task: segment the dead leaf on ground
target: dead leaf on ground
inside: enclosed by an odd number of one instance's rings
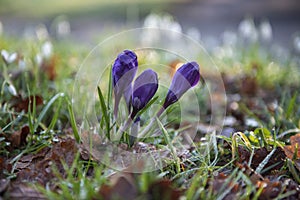
[[[58,142],[53,144],[52,148],[48,147],[43,148],[39,152],[26,155],[22,156],[16,164],[17,177],[15,181],[19,182],[23,181],[32,182],[36,182],[44,186],[56,177],[52,170],[54,165],[63,178],[66,174],[62,162],[66,163],[69,166],[71,166],[74,160],[76,152],[78,151],[78,146],[74,139],[70,138],[66,138]]]
[[[163,179],[156,182],[152,183],[149,187],[147,194],[147,199],[156,200],[164,199],[165,200],[179,200],[183,192],[179,190],[174,188],[171,181],[166,179]]]
[[[26,126],[23,126],[20,130],[16,131],[10,135],[9,136],[7,139],[10,143],[12,148],[16,148],[26,144],[27,143],[26,139],[28,135],[30,132],[29,126],[25,125]]]
[[[0,178],[4,178],[5,177],[3,173],[5,168],[6,159],[4,157],[0,156]]]
[[[10,180],[8,179],[1,179],[0,182],[0,195],[4,193],[7,189],[10,183]]]
[[[294,157],[295,154],[296,158],[296,159],[300,158],[300,133],[299,133],[295,135],[290,137],[290,141],[291,145],[288,145],[284,146],[284,151],[287,157],[292,160]],[[297,153],[296,151],[297,148]]]
[[[27,200],[33,200],[31,199],[40,200],[46,200],[45,196],[42,195],[42,194],[32,187],[29,186],[24,183],[20,183],[16,184],[11,184],[10,189],[9,187],[9,192],[8,199],[13,200],[20,200],[18,199]]]
[[[219,173],[219,174],[209,181],[209,187],[211,191],[212,191],[216,194],[220,194],[222,193],[229,188],[231,188],[230,192],[222,199],[226,200],[238,199],[236,198],[238,198],[237,194],[241,189],[239,185],[238,184],[231,181],[232,180],[228,181],[229,176],[228,176],[223,173]]]
[[[267,168],[273,166],[271,169],[264,173],[266,173],[266,174],[270,173],[275,170],[280,170],[281,168],[284,164],[285,157],[284,153],[282,149],[278,147],[273,154],[264,168]],[[251,164],[250,168],[256,169],[259,165],[267,156],[272,150],[267,150],[267,148],[263,147],[254,150],[254,153]],[[251,152],[246,149],[245,147],[240,146],[238,147],[239,161],[237,162],[241,163],[245,163],[244,162],[248,163],[250,158]]]
[[[41,69],[44,70],[44,71],[49,79],[49,80],[53,81],[57,77],[57,73],[56,69],[57,70],[58,57],[57,55],[53,55],[50,59],[44,59],[41,66]]]
[[[282,189],[282,185],[281,182],[278,181],[272,182],[270,180],[266,179],[263,181],[259,181],[256,183],[256,187],[259,188],[263,188],[263,189],[259,197],[259,199],[263,200],[266,199],[275,199],[280,194]]]
[[[298,169],[300,172],[300,133],[299,133],[295,135],[290,137],[290,141],[291,145],[288,145],[284,146],[284,151],[286,156],[290,159],[295,161],[295,165]],[[296,151],[297,149],[297,153]]]
[[[263,181],[264,179],[261,174],[258,173],[253,169],[249,166],[248,165],[245,161],[243,164],[237,163],[236,162],[236,166],[240,168],[243,173],[247,176],[254,185],[259,181]]]
[[[111,200],[114,199],[133,199],[137,198],[138,194],[138,188],[137,190],[135,183],[134,185],[134,180],[132,174],[127,173],[126,175],[124,174],[123,174],[116,179],[114,184],[113,182],[112,185],[113,186],[105,185],[101,186],[99,193],[103,199]]]
[[[37,95],[33,96],[30,96],[26,98],[24,98],[20,95],[16,97],[13,97],[10,102],[11,103],[11,107],[15,109],[16,112],[21,112],[23,110],[27,113],[28,111],[29,105],[32,110],[34,103],[35,100],[35,104],[36,106],[43,105],[43,99],[42,97]]]

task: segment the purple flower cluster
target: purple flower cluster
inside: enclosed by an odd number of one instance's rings
[[[146,70],[139,75],[133,83],[134,77],[137,71],[138,66],[137,55],[133,52],[129,50],[125,50],[119,54],[113,65],[112,70],[113,82],[115,98],[114,114],[116,118],[118,114],[118,106],[122,95],[124,96],[129,112],[131,112],[130,116],[132,120],[139,111],[143,109],[152,98],[155,94],[158,88],[158,78],[156,72],[150,69]],[[189,89],[194,86],[198,83],[200,78],[199,65],[195,62],[188,62],[180,67],[176,72],[174,76],[163,105],[164,110],[169,106],[178,101],[181,96]],[[157,114],[160,115],[161,113]]]

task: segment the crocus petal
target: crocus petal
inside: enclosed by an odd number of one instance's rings
[[[136,72],[138,64],[137,59],[137,57],[135,53],[129,50],[124,50],[123,52],[119,54],[113,65],[112,71],[113,73],[113,82],[114,86],[116,86],[118,81],[129,71],[133,69]],[[132,81],[131,79],[130,83]],[[132,78],[133,80],[133,77]]]
[[[200,76],[199,69],[199,65],[195,62],[190,62],[181,66],[176,72],[174,76],[170,87],[163,105],[164,109],[171,105],[172,104],[178,101],[181,96],[189,89],[194,86],[199,82]]]
[[[117,117],[118,111],[118,106],[121,98],[124,91],[132,82],[136,73],[138,65],[137,57],[135,53],[129,50],[124,50],[123,52],[119,54],[113,65],[112,70],[113,82],[115,98],[114,114],[116,118]]]
[[[156,92],[158,88],[158,80],[157,75],[153,70],[149,69],[147,69],[139,76],[137,78],[134,83],[133,89],[132,100],[132,104],[133,110],[131,116],[131,118],[135,118],[134,117],[137,113],[139,111],[145,107],[148,102],[149,102]]]

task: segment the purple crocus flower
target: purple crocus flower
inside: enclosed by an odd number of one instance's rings
[[[189,89],[194,86],[198,83],[200,78],[199,65],[195,62],[190,62],[181,66],[176,72],[174,76],[170,87],[163,105],[163,109],[165,109],[172,104],[178,101],[181,96]],[[162,114],[160,112],[158,115]]]
[[[141,74],[137,77],[135,81],[133,86],[132,101],[132,107],[133,109],[131,115],[131,119],[133,119],[138,112],[145,107],[148,102],[149,102],[156,92],[158,88],[158,78],[156,72],[150,69],[147,69]]]
[[[124,50],[123,52],[119,54],[113,65],[112,70],[113,86],[115,97],[114,114],[115,118],[117,118],[118,112],[118,106],[121,98],[124,93],[124,92],[131,84],[137,71],[138,65],[137,57],[135,53],[129,50]]]

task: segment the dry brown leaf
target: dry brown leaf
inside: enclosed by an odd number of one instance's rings
[[[52,56],[50,59],[47,59],[43,60],[42,64],[41,69],[44,70],[48,78],[53,81],[57,76],[57,72],[56,70],[58,59],[57,55]]]
[[[55,165],[58,171],[64,177],[66,174],[62,162],[65,162],[69,167],[74,162],[75,155],[79,148],[77,144],[74,139],[70,138],[64,138],[66,139],[61,139],[61,141],[53,144],[52,148],[48,147],[43,148],[39,152],[26,155],[22,156],[16,164],[17,176],[16,181],[22,182],[20,181],[36,182],[42,184],[40,185],[45,185],[51,181],[55,176],[52,170],[53,165]]]
[[[285,156],[283,151],[282,148],[277,148],[267,164],[266,164],[265,168],[267,168],[271,166],[275,166],[273,168],[266,172],[264,173],[268,174],[275,170],[279,170],[284,164]],[[271,151],[272,150],[268,150],[264,147],[257,149],[254,150],[254,155],[252,159],[251,165],[250,167],[254,169],[256,169],[259,165],[266,157]],[[244,163],[245,161],[247,164],[250,158],[251,152],[250,152],[244,147],[240,146],[238,147],[239,159],[238,163]]]
[[[295,135],[290,137],[290,139],[291,145],[288,145],[284,146],[284,150],[285,154],[289,159],[294,160],[295,165],[298,169],[300,172],[300,133],[299,133]],[[294,156],[296,156],[295,160],[294,157]],[[297,149],[297,153],[296,151]]]
[[[106,200],[115,199],[133,199],[137,198],[138,194],[138,191],[135,184],[134,185],[134,180],[132,174],[127,174],[125,175],[123,174],[116,179],[112,186],[104,185],[100,188],[99,193],[103,199],[108,199]]]
[[[156,200],[164,199],[165,200],[179,200],[183,192],[177,189],[174,189],[172,186],[172,182],[169,180],[164,179],[153,183],[150,185],[147,193],[148,197],[147,199]]]
[[[241,94],[244,94],[249,96],[253,96],[257,94],[258,86],[257,81],[255,77],[246,76],[244,77],[243,78],[241,82],[241,88],[240,90]]]
[[[4,193],[7,189],[10,183],[10,180],[8,179],[1,179],[0,182],[0,195]]]
[[[0,178],[1,178],[5,175],[3,174],[5,167],[5,163],[6,159],[4,157],[0,156]]]
[[[281,182],[278,181],[272,182],[270,180],[266,179],[263,181],[258,181],[256,185],[259,189],[260,188],[262,187],[263,189],[259,197],[259,199],[263,200],[268,199],[274,199],[280,194],[282,189],[282,185]]]
[[[16,131],[8,138],[6,139],[11,143],[11,147],[13,148],[16,148],[21,146],[25,144],[26,144],[26,139],[28,135],[30,132],[29,126],[26,125],[21,128],[21,130]]]
[[[33,200],[31,199],[40,200],[46,200],[46,198],[40,193],[35,189],[33,187],[29,187],[29,186],[23,183],[17,183],[17,184],[10,185],[12,186],[8,189],[9,198],[7,199],[14,200],[20,200],[18,199],[27,200]]]
[[[43,104],[43,99],[42,97],[37,95],[28,97],[24,99],[20,94],[18,97],[13,97],[10,102],[11,103],[11,107],[15,109],[16,112],[21,112],[23,110],[27,113],[28,111],[29,105],[31,109],[33,108],[34,98],[35,98],[36,107]]]
[[[242,163],[244,164],[236,163],[237,167],[239,167],[245,175],[249,177],[250,181],[255,185],[258,181],[262,181],[265,179],[261,176],[262,175],[256,172],[250,167],[248,165],[246,162]]]
[[[236,183],[234,183],[231,181],[228,182],[228,176],[223,173],[219,173],[214,179],[209,181],[209,186],[210,190],[217,194],[221,192],[223,192],[219,190],[226,188],[231,188],[230,193],[227,194],[224,198],[224,199],[229,200],[236,199],[238,198],[237,194],[240,189],[241,189],[239,185]]]
[[[288,145],[284,146],[284,151],[286,155],[289,159],[293,159],[295,154],[297,156],[296,159],[300,158],[300,133],[299,133],[295,135],[290,137],[290,139],[291,145]],[[295,152],[296,150],[297,148],[297,152]]]

